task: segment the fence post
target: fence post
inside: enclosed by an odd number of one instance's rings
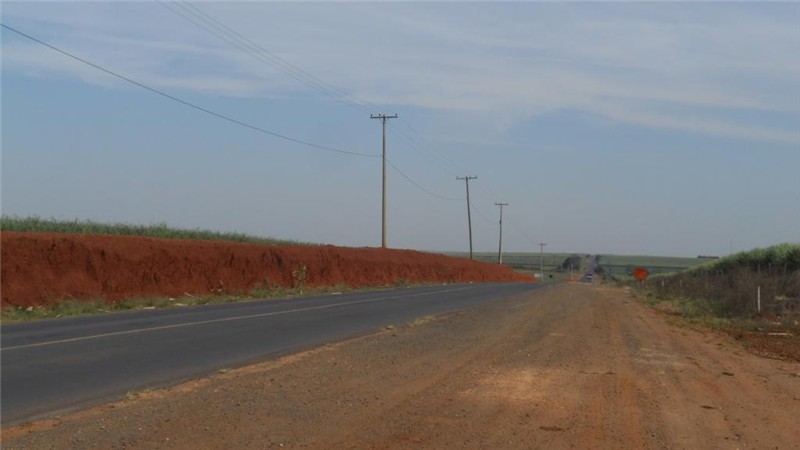
[[[761,314],[761,286],[759,285],[757,289],[757,305],[758,313]]]

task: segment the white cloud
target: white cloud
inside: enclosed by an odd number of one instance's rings
[[[671,5],[615,5],[607,9],[580,5],[364,5],[208,4],[200,7],[281,57],[360,98],[376,104],[402,105],[482,116],[498,134],[534,116],[566,108],[598,114],[620,122],[713,135],[730,136],[759,141],[800,143],[800,130],[746,122],[736,112],[747,111],[800,115],[800,12],[788,5],[789,14],[776,13],[775,6],[733,5],[675,7]],[[235,96],[278,96],[306,87],[220,41],[158,5],[13,5],[4,8],[10,23],[80,55],[157,87]],[[24,70],[41,76],[70,74],[92,84],[119,86],[102,74],[17,40],[3,43],[4,70]]]

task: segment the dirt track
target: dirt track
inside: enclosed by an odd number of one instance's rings
[[[544,449],[800,449],[800,364],[756,357],[717,336],[669,327],[660,315],[632,301],[623,291],[575,284],[539,291],[413,326],[399,326],[393,330],[226,373],[170,389],[142,394],[139,398],[3,432],[3,448],[191,449],[206,448],[269,449],[273,448]]]

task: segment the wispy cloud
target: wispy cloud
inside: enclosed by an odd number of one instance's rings
[[[749,111],[800,117],[800,7],[796,5],[621,5],[603,6],[522,4],[495,6],[477,5],[364,5],[208,4],[201,7],[280,56],[363,99],[376,104],[406,106],[483,116],[498,134],[539,115],[564,109],[596,113],[614,121],[672,130],[761,141],[800,143],[800,129],[747,121],[737,112]],[[6,18],[92,59],[159,87],[235,96],[281,96],[304,87],[210,36],[157,4],[31,6],[14,4],[4,10]],[[41,76],[66,75],[109,87],[118,84],[82,67],[15,39],[3,43],[4,70],[24,70]]]

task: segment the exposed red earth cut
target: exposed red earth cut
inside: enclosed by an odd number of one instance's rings
[[[66,298],[104,298],[110,300],[141,296],[180,296],[185,294],[232,293],[245,293],[266,282],[283,287],[293,287],[301,278],[306,286],[347,285],[353,287],[381,286],[402,282],[409,283],[535,281],[532,277],[514,272],[508,267],[454,257],[408,250],[322,246],[271,246],[214,241],[160,239],[130,236],[84,235],[29,232],[4,232],[0,234],[2,251],[0,289],[2,305],[31,306],[53,303]]]

